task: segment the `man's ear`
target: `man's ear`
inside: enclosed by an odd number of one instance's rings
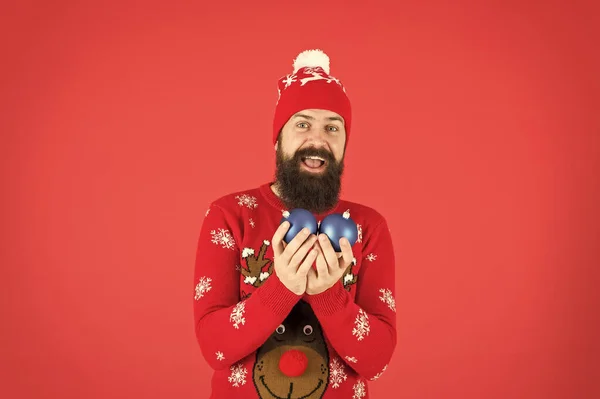
[[[275,151],[277,151],[278,147],[278,145],[279,141],[277,140],[274,147]]]

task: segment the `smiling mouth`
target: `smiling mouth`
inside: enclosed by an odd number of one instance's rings
[[[316,171],[322,170],[327,163],[325,159],[321,157],[315,156],[307,156],[301,158],[301,162],[307,170]]]
[[[293,390],[293,384],[291,381],[290,384],[289,391],[286,397],[281,397],[273,393],[266,384],[264,380],[265,375],[261,375],[259,379],[263,385],[271,395],[277,399],[291,399],[291,397]],[[321,387],[323,383],[323,379],[319,379],[317,385],[312,391],[305,395],[297,398],[295,399],[304,399],[309,397]]]

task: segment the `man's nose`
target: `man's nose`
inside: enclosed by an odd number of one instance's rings
[[[326,127],[322,126],[314,125],[316,126],[311,126],[310,130],[308,131],[309,139],[315,142],[324,143],[326,142],[326,140],[328,133],[326,130]]]

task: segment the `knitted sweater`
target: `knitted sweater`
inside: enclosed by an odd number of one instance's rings
[[[297,295],[287,289],[275,273],[272,250],[270,243],[286,209],[271,189],[270,182],[256,188],[225,195],[212,202],[205,215],[198,240],[194,276],[194,307],[195,331],[202,355],[214,371],[210,398],[349,398],[369,398],[368,382],[377,379],[386,369],[396,345],[395,292],[395,266],[393,246],[386,221],[378,211],[361,204],[340,200],[334,210],[315,216],[319,222],[328,214],[348,212],[358,226],[359,234],[356,244],[352,247],[354,261],[335,285],[319,295]]]

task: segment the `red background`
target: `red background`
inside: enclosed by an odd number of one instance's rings
[[[207,205],[218,196],[263,183],[273,175],[274,157],[270,128],[277,92],[275,79],[290,72],[292,59],[305,48],[323,48],[331,57],[332,73],[346,84],[354,109],[353,137],[348,148],[344,197],[376,207],[388,218],[397,254],[398,346],[387,373],[370,387],[374,398],[598,398],[600,394],[600,316],[598,296],[600,172],[599,19],[597,5],[567,2],[373,2],[368,7],[362,2],[170,2],[59,2],[23,1],[2,5],[1,122],[2,173],[1,396],[8,398],[207,398],[211,375],[195,341],[192,310],[195,245]]]

